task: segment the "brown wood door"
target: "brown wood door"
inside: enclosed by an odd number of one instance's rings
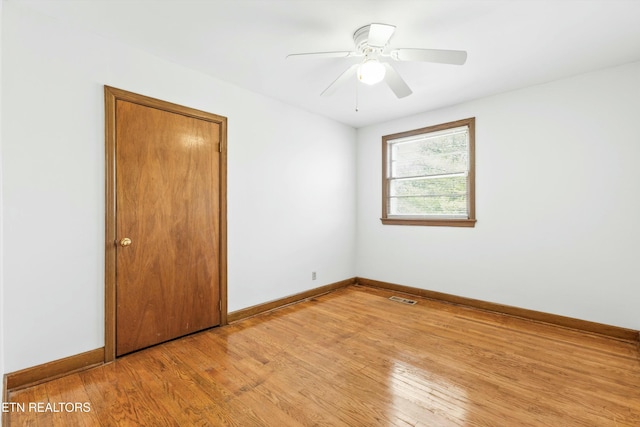
[[[116,356],[221,324],[220,281],[220,191],[221,123],[118,99],[115,106],[116,268]]]

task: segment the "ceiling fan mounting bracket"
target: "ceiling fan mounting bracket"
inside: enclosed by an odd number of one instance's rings
[[[359,53],[363,53],[368,46],[368,36],[370,25],[366,25],[354,31],[353,38],[356,49]]]

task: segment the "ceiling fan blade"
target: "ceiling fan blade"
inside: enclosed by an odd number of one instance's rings
[[[321,94],[321,96],[327,96],[332,95],[336,91],[338,87],[355,74],[359,64],[354,64],[347,69],[324,90]]]
[[[406,83],[393,67],[388,63],[383,63],[386,70],[384,79],[385,81],[397,97],[398,98],[403,98],[412,94],[412,91]]]
[[[377,47],[382,48],[386,46],[394,32],[396,28],[395,26],[387,24],[381,24],[371,23],[370,26],[368,35],[367,40],[367,44],[372,47]]]
[[[403,48],[401,49],[397,49],[391,52],[391,56],[395,59],[401,61],[414,61],[431,62],[458,65],[462,65],[466,62],[467,56],[467,51],[450,50],[428,49],[423,49]]]
[[[332,58],[347,57],[354,56],[356,52],[350,51],[335,51],[331,52],[322,52],[300,53],[290,54],[286,56],[287,59],[294,58]]]

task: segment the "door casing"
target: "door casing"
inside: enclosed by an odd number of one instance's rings
[[[220,195],[219,206],[220,236],[219,263],[220,326],[227,324],[227,203],[227,118],[222,116],[152,98],[104,85],[105,107],[105,271],[105,362],[113,361],[116,357],[116,244],[117,238],[116,221],[116,100],[122,100],[153,108],[214,122],[220,124],[220,165],[219,169]]]

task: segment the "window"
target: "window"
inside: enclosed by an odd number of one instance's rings
[[[382,137],[383,161],[383,212],[381,220],[383,224],[451,226],[473,227],[476,221],[475,214],[475,162],[474,158],[475,126],[475,117]]]

